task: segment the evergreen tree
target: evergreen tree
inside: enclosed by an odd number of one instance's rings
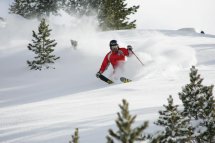
[[[50,28],[49,30],[49,25],[45,23],[47,22],[43,18],[40,24],[38,29],[39,33],[37,35],[34,30],[33,33],[33,35],[34,39],[32,40],[33,44],[29,43],[28,48],[28,49],[32,51],[37,55],[33,61],[27,61],[27,63],[31,68],[32,69],[37,70],[41,70],[44,66],[47,68],[49,68],[49,65],[47,64],[55,63],[53,62],[61,57],[55,57],[57,56],[50,54],[54,51],[53,47],[54,47],[58,44],[54,41],[56,40],[50,40],[49,38],[51,30]]]
[[[186,116],[193,117],[196,119],[203,116],[203,112],[202,108],[204,104],[204,102],[203,95],[205,90],[203,89],[205,88],[202,84],[203,79],[202,79],[198,73],[198,70],[193,66],[192,66],[190,74],[190,83],[186,85],[186,86],[182,88],[182,92],[179,93],[179,96],[183,103],[184,107],[183,115]]]
[[[200,136],[198,137],[201,142],[204,143],[202,142],[209,143],[214,143],[215,141],[215,112],[213,108],[213,111],[204,119],[203,123],[199,124],[203,127],[203,131],[200,131]]]
[[[37,0],[37,2],[35,10],[37,14],[38,19],[39,18],[48,17],[51,13],[55,15],[59,14],[58,13],[58,0]]]
[[[140,6],[136,6],[128,7],[127,9],[127,3],[126,5],[125,0],[102,0],[102,2],[99,8],[98,15],[100,26],[103,30],[112,30],[129,29],[136,28],[136,26],[135,24],[136,20],[129,22],[129,20],[128,16],[135,13],[139,7]]]
[[[193,133],[192,132],[192,128],[189,124],[190,119],[187,117],[183,117],[179,111],[178,110],[178,105],[173,105],[173,100],[172,96],[169,96],[168,101],[168,105],[164,105],[165,109],[166,110],[160,111],[159,112],[159,118],[155,124],[165,127],[163,131],[159,131],[156,135],[153,136],[152,141],[154,143],[182,143],[191,142],[191,137]]]
[[[25,18],[29,18],[34,16],[35,14],[35,13],[34,9],[32,4],[31,6],[32,0],[15,0],[12,4],[11,6],[10,4],[9,12],[11,13],[20,15],[24,17]]]
[[[212,85],[210,86],[204,86],[203,91],[204,95],[203,93],[203,98],[205,102],[204,101],[203,111],[203,115],[202,117],[203,119],[208,117],[215,109],[214,108],[215,106],[213,94],[213,88],[214,86]]]
[[[113,137],[122,143],[135,143],[133,142],[139,140],[140,136],[144,129],[148,126],[148,122],[144,122],[140,127],[132,128],[132,124],[134,123],[136,116],[134,116],[130,115],[128,106],[128,102],[125,100],[123,100],[123,104],[119,106],[121,110],[121,113],[117,113],[118,117],[117,121],[116,119],[116,124],[119,130],[116,132],[114,132],[111,128],[109,131],[109,136],[107,136],[107,142],[110,143],[114,143]]]
[[[63,0],[62,3],[62,7],[68,14],[82,16],[82,15],[86,15],[89,11],[88,6],[89,6],[89,2],[88,4],[87,0]]]
[[[213,85],[209,86],[203,86],[202,83],[203,80],[198,73],[198,70],[193,66],[192,66],[190,74],[190,83],[188,84],[183,88],[181,93],[179,93],[179,96],[183,103],[184,107],[183,115],[186,116],[188,115],[190,117],[196,119],[192,121],[196,124],[195,129],[198,133],[197,136],[197,140],[202,143],[206,142],[207,143],[211,143],[215,142],[214,137],[215,139],[215,103],[213,95]]]
[[[79,143],[79,135],[78,128],[76,128],[75,131],[74,135],[72,135],[72,140],[68,142],[71,143]]]
[[[58,9],[58,5],[59,1],[57,0],[15,0],[12,4],[9,9],[10,13],[18,14],[24,17],[25,18],[33,18],[38,17],[36,18],[42,19],[44,17],[48,16],[52,13],[53,14],[57,14]]]
[[[205,99],[204,105],[202,111],[203,109],[203,115],[202,119],[203,119],[202,123],[200,123],[200,127],[201,126],[206,129],[202,130],[204,131],[200,131],[201,135],[200,134],[200,139],[205,142],[210,143],[214,143],[215,141],[215,103],[213,95],[213,85],[209,86],[204,88],[205,93],[204,96],[204,101]]]
[[[102,0],[62,0],[61,6],[62,8],[63,9],[68,13],[72,15],[76,15],[80,16],[87,15],[92,15],[98,13],[99,8],[101,4]]]

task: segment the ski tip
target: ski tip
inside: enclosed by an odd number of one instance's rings
[[[133,81],[124,77],[120,77],[120,81],[124,83],[127,83]]]
[[[113,84],[114,82],[110,80],[108,80],[107,83],[109,84]]]
[[[114,82],[103,75],[100,75],[99,78],[103,81],[109,84],[113,84]]]

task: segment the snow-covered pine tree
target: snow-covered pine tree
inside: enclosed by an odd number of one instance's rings
[[[206,143],[215,143],[215,111],[214,111],[212,112],[211,112],[207,118],[206,118],[201,126],[202,126],[206,129],[203,131],[201,131],[200,139]]]
[[[207,143],[214,143],[215,141],[215,101],[213,95],[213,85],[209,86],[205,86],[204,88],[204,92],[205,94],[203,95],[205,102],[204,101],[203,111],[203,115],[202,119],[203,119],[202,123],[199,125],[203,127],[203,130],[200,130],[200,139],[203,143],[203,141]]]
[[[11,4],[9,9],[10,13],[18,14],[24,17],[25,18],[37,18],[42,19],[42,18],[50,15],[51,14],[49,13],[56,14],[58,13],[59,5],[58,6],[59,1],[57,0],[16,0]]]
[[[204,86],[202,89],[203,93],[202,91],[202,95],[204,100],[204,105],[202,109],[203,110],[202,119],[203,119],[207,118],[210,114],[212,112],[215,110],[214,107],[215,109],[215,104],[213,94],[213,88],[214,86],[212,85],[210,86]]]
[[[123,98],[122,105],[119,105],[120,109],[121,109],[121,113],[118,112],[117,114],[118,116],[117,120],[115,121],[119,131],[115,132],[111,129],[109,129],[109,135],[107,137],[107,142],[110,143],[114,143],[114,138],[122,143],[133,143],[139,139],[141,134],[146,127],[148,126],[148,122],[143,122],[145,123],[139,126],[140,127],[132,128],[132,126],[135,121],[136,116],[134,116],[130,115],[129,110],[129,106],[128,102],[124,99]]]
[[[135,21],[136,23],[136,20],[130,21],[128,16],[135,13],[139,7],[140,6],[136,6],[128,7],[126,2],[125,1],[127,0],[102,0],[102,4],[101,4],[98,12],[98,16],[100,27],[104,30],[112,30],[129,29],[136,28]]]
[[[33,61],[27,61],[27,63],[30,67],[30,69],[39,70],[40,70],[44,67],[49,68],[49,64],[55,63],[53,62],[61,57],[55,57],[57,56],[50,54],[54,51],[53,46],[54,48],[57,44],[58,43],[54,41],[56,40],[50,40],[49,38],[51,30],[50,28],[49,30],[49,25],[45,23],[47,22],[43,18],[39,26],[38,31],[39,31],[37,35],[34,30],[33,33],[33,37],[34,39],[32,40],[33,44],[29,43],[28,48],[28,49],[32,51],[37,55],[34,59]]]
[[[194,125],[197,140],[202,143],[211,143],[215,142],[215,103],[213,95],[213,85],[209,86],[205,86],[201,84],[203,80],[198,73],[198,70],[193,66],[192,66],[190,74],[190,83],[188,84],[183,88],[181,93],[179,93],[179,96],[183,103],[184,107],[183,115],[186,116],[188,115],[190,117],[195,119],[196,120],[191,120]]]
[[[192,66],[190,74],[190,83],[186,85],[186,86],[182,88],[182,92],[179,93],[179,98],[182,100],[184,108],[183,115],[186,116],[193,117],[196,119],[203,116],[202,115],[203,113],[202,108],[204,104],[203,96],[202,96],[204,93],[204,87],[202,84],[203,79],[201,77],[200,79],[200,74],[198,74],[198,70],[194,67],[196,66]]]
[[[47,17],[51,14],[57,15],[58,13],[59,4],[58,6],[58,0],[37,0],[35,7],[35,9],[37,16],[36,14],[37,18],[43,19],[41,18]]]
[[[72,135],[72,140],[68,142],[71,143],[79,143],[79,135],[78,128],[76,128],[75,131],[74,135]]]
[[[32,0],[26,0],[28,1],[24,0],[15,0],[12,4],[11,6],[10,4],[9,13],[17,14],[23,16],[25,18],[30,18],[35,16],[35,14],[34,16],[35,12],[31,4],[32,2]]]
[[[100,3],[101,3],[101,0],[62,0],[61,5],[62,9],[66,11],[68,14],[73,15],[81,16],[86,15],[90,15],[95,12],[96,13],[98,11]]]
[[[166,110],[160,111],[159,112],[159,118],[155,123],[156,125],[163,126],[164,128],[164,130],[157,132],[152,138],[152,143],[186,143],[191,142],[192,136],[192,128],[189,124],[190,119],[188,117],[184,117],[182,116],[180,111],[178,111],[178,105],[174,105],[172,96],[170,95],[168,99],[168,105],[164,105],[165,109]]]

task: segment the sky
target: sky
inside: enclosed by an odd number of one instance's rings
[[[135,4],[141,3],[141,7],[137,13],[134,17],[137,21],[137,28],[150,29],[178,29],[186,27],[192,27],[196,29],[197,30],[203,30],[207,33],[215,34],[215,26],[214,28],[215,22],[214,16],[215,14],[215,8],[214,10],[215,1],[213,0],[142,0],[140,3],[140,0],[129,0],[130,3]]]
[[[8,8],[12,1],[13,0],[0,0],[0,17],[4,17],[4,18],[8,16]]]
[[[138,29],[177,29],[191,27],[195,28],[198,32],[202,30],[206,32],[204,33],[215,34],[215,18],[214,20],[215,8],[214,10],[215,1],[213,0],[128,0],[129,5],[135,5],[137,4],[141,6],[137,13],[135,15],[131,16],[132,18],[137,20],[136,24]],[[7,17],[8,15],[8,5],[14,0],[0,0],[0,17]]]

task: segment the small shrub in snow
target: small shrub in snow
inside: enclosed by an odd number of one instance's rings
[[[135,121],[136,116],[134,116],[130,115],[128,105],[129,105],[127,101],[125,100],[124,99],[122,105],[119,105],[120,109],[121,109],[121,113],[118,112],[117,114],[118,116],[117,120],[115,121],[118,128],[118,131],[115,132],[111,129],[109,129],[109,134],[107,137],[107,142],[110,143],[114,143],[114,139],[115,139],[122,143],[133,143],[138,140],[139,140],[140,137],[145,128],[148,126],[148,122],[143,122],[145,123],[140,126],[135,128],[132,128],[132,126]]]
[[[78,128],[76,128],[75,131],[74,135],[72,135],[72,140],[68,142],[71,143],[79,143],[79,135]]]

